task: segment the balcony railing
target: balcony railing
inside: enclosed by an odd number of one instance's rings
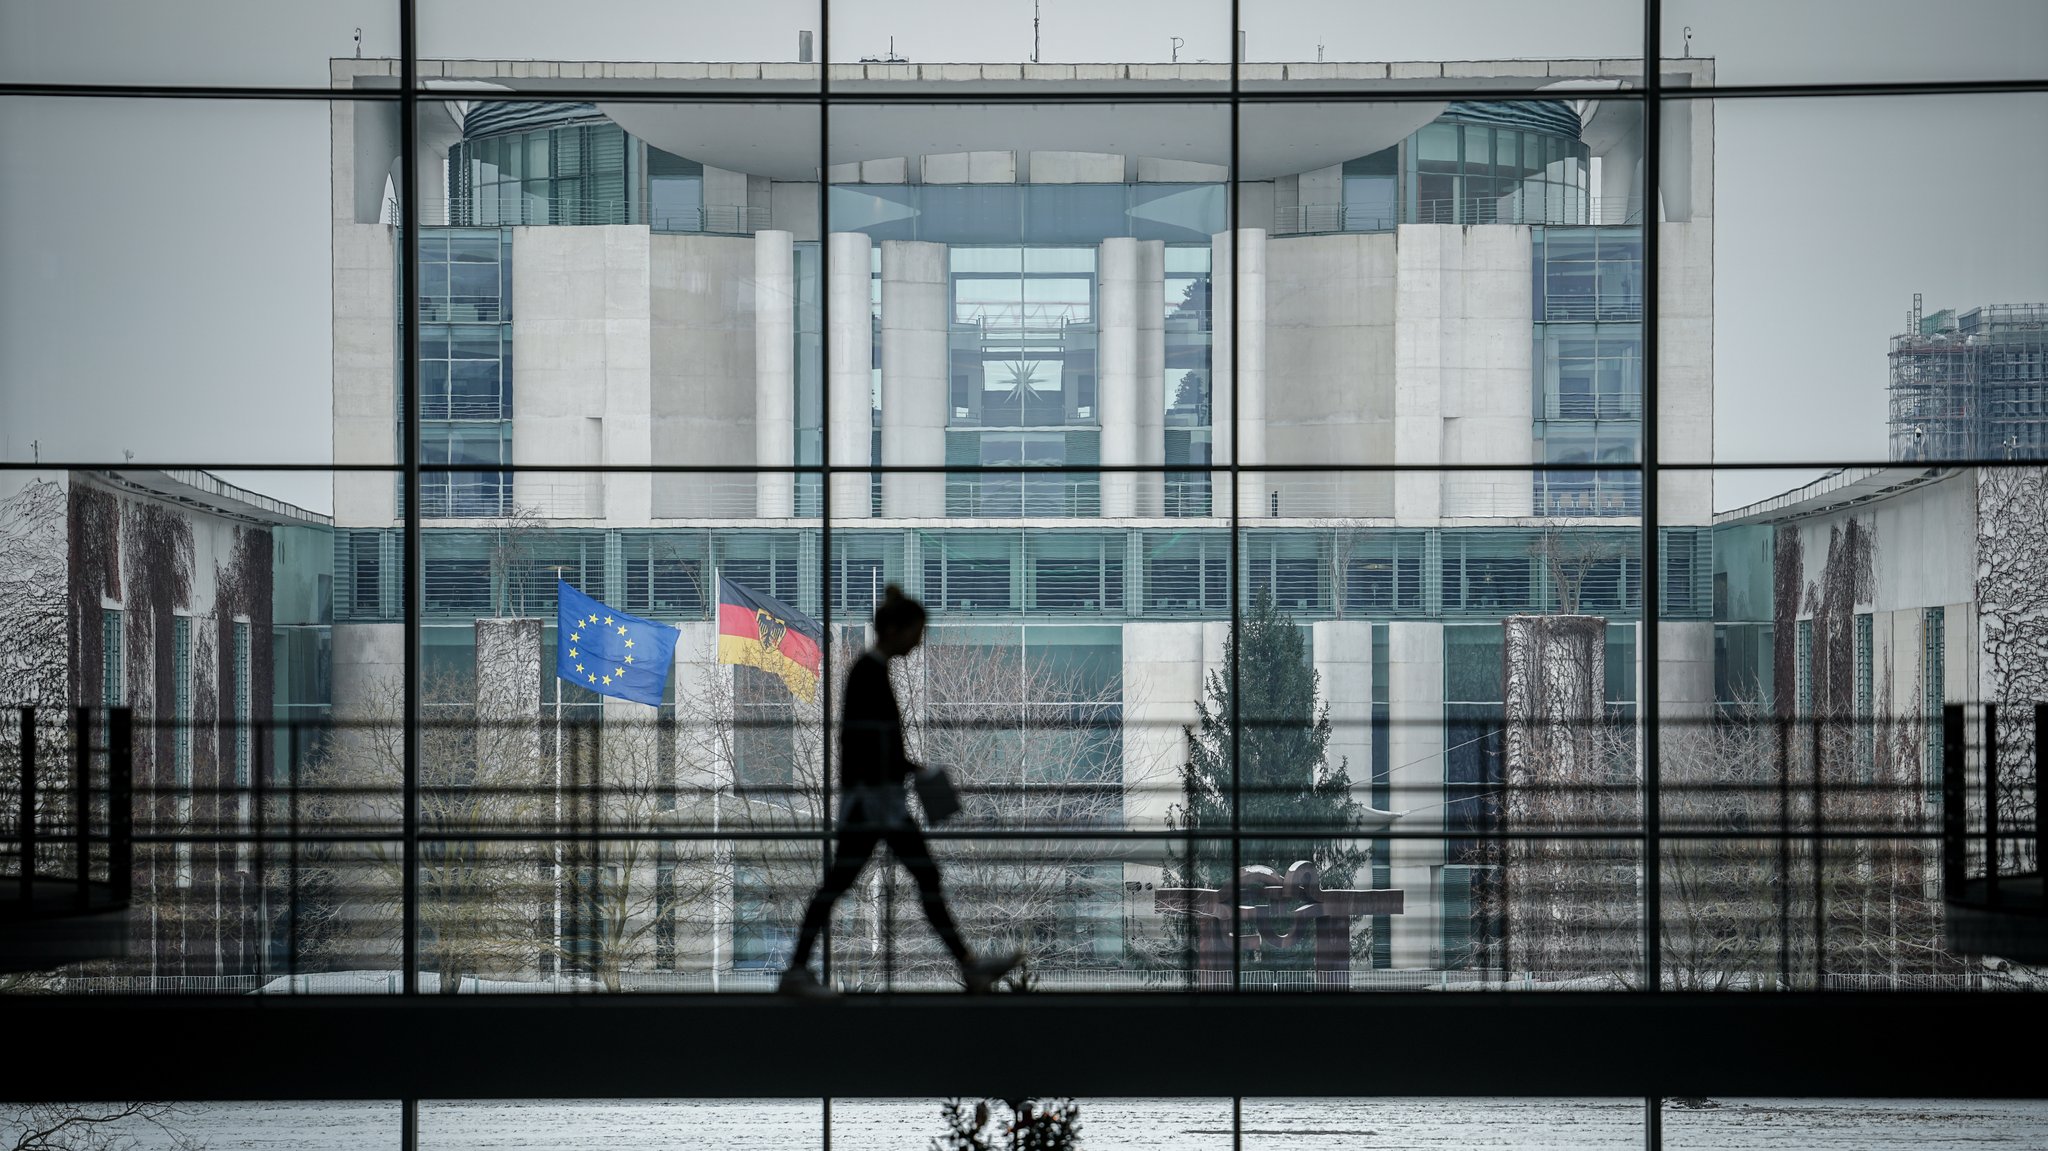
[[[587,199],[519,197],[515,200],[501,200],[483,189],[468,203],[458,199],[447,204],[423,203],[423,225],[466,227],[645,225],[658,233],[748,234],[771,226],[771,211],[766,207],[747,205],[706,205],[696,208],[666,208],[612,198]]]
[[[1533,195],[1527,198],[1490,196],[1423,200],[1397,208],[1321,203],[1275,208],[1273,230],[1282,233],[1388,232],[1403,224],[1482,224],[1571,226],[1578,225],[1626,225],[1642,223],[1641,206],[1603,204],[1596,200],[1588,207],[1583,198],[1560,204]]]
[[[1545,293],[1542,320],[1550,322],[1628,322],[1642,319],[1643,297],[1638,291],[1611,291],[1582,295],[1567,295],[1555,292]]]

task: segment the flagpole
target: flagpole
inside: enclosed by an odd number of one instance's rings
[[[558,585],[557,673],[554,677],[554,714],[555,725],[553,807],[554,811],[553,832],[554,881],[553,918],[554,971],[558,985],[564,968],[562,928],[563,879],[562,829],[562,784],[563,780],[562,743],[563,725],[561,707],[560,649],[565,641],[560,628],[561,607],[559,586],[565,569],[563,565],[557,565]]]
[[[719,970],[722,940],[725,930],[724,901],[731,898],[734,886],[728,873],[730,854],[725,852],[720,837],[725,772],[720,764],[721,757],[713,756],[712,828],[712,922],[710,967],[712,992],[719,992]],[[721,590],[714,576],[713,589],[713,659],[717,658],[717,613]],[[726,707],[730,710],[736,706],[736,692],[729,690],[724,693]],[[737,732],[731,745],[737,747]]]

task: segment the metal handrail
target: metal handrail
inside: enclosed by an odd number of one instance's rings
[[[423,226],[478,227],[647,225],[657,232],[684,233],[746,234],[769,227],[772,217],[769,208],[750,205],[706,205],[698,208],[662,209],[648,203],[609,198],[516,198],[513,212],[503,212],[504,203],[496,198],[478,193],[467,201],[457,198],[444,205],[425,205]]]

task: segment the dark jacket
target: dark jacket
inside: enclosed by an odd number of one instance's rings
[[[887,660],[870,650],[856,660],[847,677],[841,721],[839,783],[842,788],[898,784],[917,768],[906,755],[901,712],[889,678]]]

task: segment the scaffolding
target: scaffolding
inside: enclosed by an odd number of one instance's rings
[[[1916,292],[1905,331],[1892,338],[1890,348],[1890,435],[1895,460],[2048,459],[2048,304],[2006,304],[1977,307],[1961,313],[1948,309],[1925,315],[1921,295]]]

